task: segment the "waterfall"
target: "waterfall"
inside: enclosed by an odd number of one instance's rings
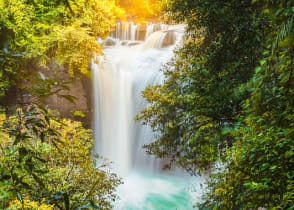
[[[95,144],[94,151],[113,162],[114,170],[120,174],[125,174],[133,168],[147,168],[152,171],[159,169],[159,161],[145,153],[142,148],[143,145],[149,143],[154,139],[154,135],[148,126],[144,126],[134,120],[135,116],[139,114],[142,109],[146,107],[146,102],[141,95],[141,92],[149,85],[159,84],[163,79],[163,74],[159,71],[161,66],[169,60],[173,54],[173,50],[176,40],[176,36],[180,36],[180,33],[176,33],[173,29],[169,31],[157,31],[150,35],[145,43],[134,46],[126,46],[116,45],[105,49],[105,59],[98,64],[93,65],[94,92],[95,110],[95,121],[94,126],[96,143]],[[130,27],[135,28],[132,32],[135,35],[136,31],[135,23],[124,24],[123,38],[129,37]],[[133,34],[130,38],[134,38]]]
[[[146,23],[145,27],[141,27],[141,25],[140,24],[136,24],[133,22],[117,22],[116,26],[112,32],[110,34],[110,38],[112,39],[125,40],[137,41],[135,40],[145,40],[152,34],[157,31],[166,31],[174,27],[174,26],[169,25],[161,23]]]
[[[157,209],[152,207],[141,207],[144,206],[153,206],[153,204],[143,204],[149,195],[156,196],[151,199],[158,199],[157,196],[156,186],[146,186],[149,185],[158,185],[158,188],[165,197],[176,195],[174,199],[178,199],[184,196],[188,201],[190,194],[183,190],[183,186],[182,181],[172,179],[174,183],[169,182],[166,177],[155,177],[151,175],[146,178],[146,174],[159,171],[162,165],[160,160],[146,154],[142,147],[145,144],[152,142],[155,136],[150,127],[142,125],[134,120],[135,116],[139,114],[142,109],[146,108],[147,104],[141,93],[148,85],[153,85],[162,83],[164,79],[163,73],[160,70],[164,64],[170,60],[173,55],[173,50],[183,33],[183,26],[171,27],[164,26],[163,30],[156,25],[148,25],[145,42],[134,45],[124,44],[115,44],[104,49],[105,56],[100,60],[99,64],[92,64],[94,95],[95,114],[94,119],[94,132],[95,138],[94,153],[98,153],[112,162],[112,169],[121,176],[126,177],[132,171],[144,171],[143,174],[132,174],[129,178],[125,179],[126,184],[120,190],[122,197],[128,195],[129,197],[123,198],[123,202],[116,205],[116,209]],[[129,23],[123,27],[119,24],[118,29],[120,32],[111,33],[124,38],[133,39],[137,29],[133,23]],[[188,209],[186,199],[181,205],[186,207],[184,208],[179,207],[178,209]],[[138,188],[147,188],[144,190],[137,192]],[[170,209],[163,207],[157,208],[161,210]],[[127,34],[131,31],[133,35]],[[133,203],[129,204],[130,199]],[[124,206],[133,206],[128,208]],[[131,193],[136,190],[135,194]],[[130,27],[134,29],[130,31]],[[177,196],[177,193],[182,195]]]
[[[146,27],[146,31],[145,38],[146,40],[150,35],[151,34],[155,31],[154,27],[155,29],[155,25],[152,23],[147,23]]]
[[[134,41],[139,39],[139,34],[140,24],[136,24],[133,22],[117,22],[114,32],[113,30],[110,35],[112,39],[113,38],[121,40],[132,40]]]
[[[146,25],[146,29],[145,40],[152,34],[157,31],[164,31],[169,29],[170,27],[171,29],[171,25],[169,25],[161,23],[147,23]]]

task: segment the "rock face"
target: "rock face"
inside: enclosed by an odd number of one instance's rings
[[[57,81],[56,84],[58,85],[53,85],[53,91],[61,89],[58,93],[50,96],[44,97],[40,101],[45,108],[57,110],[60,114],[60,116],[76,120],[81,121],[86,128],[91,128],[92,124],[92,82],[91,78],[84,75],[75,76],[74,79],[70,77],[66,69],[61,69],[56,72],[52,70],[48,69],[40,69],[40,73],[39,71],[38,74],[34,74],[34,79],[39,77],[39,81],[46,83],[46,81],[51,80],[48,78],[53,78]],[[15,108],[21,106],[25,106],[31,103],[36,103],[36,97],[32,96],[30,92],[20,89],[16,86],[11,86],[4,97],[0,98],[0,105],[4,107],[7,114],[12,114],[15,112]],[[23,80],[18,83],[22,83],[21,86],[31,87],[37,85],[33,82],[30,83]],[[68,88],[64,88],[57,84],[60,82],[65,83]],[[71,102],[71,101],[66,98],[75,98],[75,100]],[[39,90],[40,93],[46,95],[43,90]]]
[[[165,32],[165,35],[163,40],[162,47],[166,47],[174,44],[176,40],[176,36],[174,31],[173,30],[169,30]]]
[[[92,83],[91,78],[84,76],[79,77],[74,79],[70,78],[66,72],[61,72],[63,73],[58,73],[58,77],[63,77],[63,81],[69,82],[67,86],[68,90],[65,89],[58,92],[58,94],[52,95],[42,100],[43,106],[44,108],[56,110],[60,113],[61,117],[69,118],[75,120],[81,121],[86,128],[92,128]],[[16,86],[11,86],[5,96],[0,98],[0,105],[5,108],[5,112],[8,114],[14,114],[16,107],[23,107],[36,102],[36,98],[31,95],[30,93],[20,89]],[[72,102],[65,97],[68,96],[76,99]],[[78,114],[75,115],[75,111],[79,111]],[[56,89],[61,87],[57,86]],[[45,75],[47,74],[41,73]]]
[[[117,44],[117,42],[114,38],[108,37],[105,42],[104,45],[107,46],[113,46]]]
[[[80,75],[75,77],[76,78],[71,78],[66,71],[62,71],[56,75],[57,79],[64,80],[62,81],[68,82],[68,90],[65,89],[59,92],[55,95],[49,96],[44,102],[44,106],[50,109],[59,110],[61,117],[70,118],[76,120],[81,121],[85,127],[90,128],[92,125],[92,87],[92,83],[91,78],[84,75]],[[73,98],[73,101],[68,99],[69,98]]]
[[[171,30],[168,30],[164,31],[157,31],[151,34],[147,39],[144,45],[146,49],[147,48],[161,48],[170,46],[174,44],[176,40],[176,36],[175,31]]]

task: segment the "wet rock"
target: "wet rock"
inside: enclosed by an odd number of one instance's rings
[[[107,46],[113,46],[117,44],[116,40],[112,38],[108,37],[110,38],[107,38],[104,45]]]
[[[129,46],[135,46],[140,44],[143,42],[137,41],[131,41],[126,45]]]
[[[165,35],[162,43],[162,47],[166,47],[174,44],[176,40],[176,36],[174,31],[173,30],[169,30],[165,32]]]

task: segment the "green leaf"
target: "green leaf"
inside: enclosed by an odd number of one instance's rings
[[[23,198],[20,192],[17,192],[17,197],[20,202],[21,200],[22,205],[24,203]]]
[[[263,69],[261,68],[263,67],[259,66],[255,68],[255,73],[257,74]]]
[[[64,98],[72,103],[76,103],[74,102],[78,99],[74,96],[70,95],[58,95]]]
[[[263,59],[259,61],[259,62],[262,67],[265,63],[266,65],[266,61],[267,60]]]
[[[275,165],[274,165],[270,167],[271,172],[272,171],[276,171],[277,168],[279,168]]]

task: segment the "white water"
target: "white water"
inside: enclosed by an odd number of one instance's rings
[[[111,37],[114,38],[116,38],[122,40],[137,40],[139,36],[139,31],[140,25],[132,22],[117,22],[117,24],[114,32],[111,33]]]
[[[96,109],[95,124],[95,136],[96,142],[95,147],[95,151],[114,162],[113,165],[115,171],[122,175],[126,174],[132,168],[136,165],[146,166],[148,164],[154,166],[154,159],[141,152],[141,148],[143,144],[151,141],[153,137],[149,128],[141,126],[140,123],[134,121],[135,117],[146,104],[141,95],[141,91],[149,84],[155,84],[162,80],[162,75],[158,71],[162,60],[166,60],[170,57],[172,53],[171,49],[165,49],[165,53],[161,50],[149,49],[142,52],[141,46],[135,46],[131,47],[125,46],[118,46],[105,49],[108,59],[99,65],[94,67],[94,78],[95,88],[94,92],[96,97],[95,102]]]
[[[160,31],[152,29],[151,26],[146,33],[147,40],[143,43],[135,46],[122,46],[118,44],[114,46],[105,48],[105,58],[98,64],[93,65],[94,94],[95,114],[94,130],[95,134],[95,141],[94,152],[100,154],[113,163],[111,165],[114,171],[124,178],[125,184],[118,189],[118,193],[121,198],[115,205],[115,209],[120,210],[142,209],[150,210],[191,209],[192,205],[199,193],[194,193],[190,190],[188,190],[189,182],[192,178],[182,174],[163,174],[160,169],[161,167],[160,160],[146,154],[142,147],[143,145],[151,142],[154,138],[154,134],[148,126],[144,126],[139,123],[134,121],[135,116],[147,105],[141,94],[142,90],[147,86],[161,83],[164,78],[160,70],[163,64],[167,62],[173,55],[173,51],[175,44],[179,39],[175,38],[180,36],[179,32],[171,31]],[[129,28],[126,30],[133,32],[129,39],[133,39],[137,31]],[[116,34],[122,34],[123,39],[128,37],[127,32],[116,32]],[[132,24],[127,25],[132,28],[136,25]],[[171,38],[165,39],[168,36],[174,36]],[[166,47],[162,47],[163,42]]]

